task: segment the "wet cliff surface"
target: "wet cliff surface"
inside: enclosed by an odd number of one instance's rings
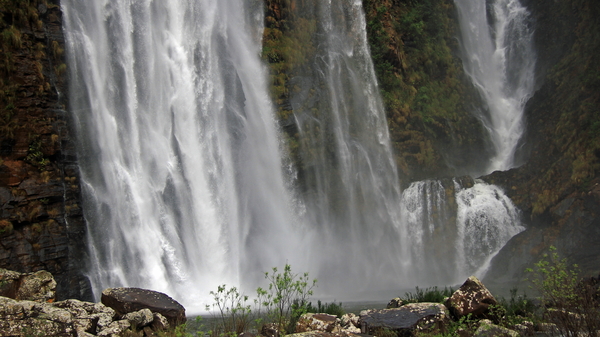
[[[600,181],[598,177],[600,150],[600,72],[599,65],[600,39],[597,33],[600,29],[600,3],[583,0],[567,2],[563,1],[553,2],[531,0],[527,2],[535,16],[536,24],[536,46],[539,52],[538,69],[538,90],[527,106],[527,133],[525,145],[529,160],[522,167],[505,172],[496,172],[486,177],[487,181],[503,186],[507,193],[522,210],[524,219],[530,226],[529,230],[515,237],[496,258],[487,279],[515,282],[523,278],[523,271],[526,266],[538,261],[551,245],[556,246],[558,250],[569,262],[578,264],[584,273],[593,276],[600,272],[600,251],[597,243],[600,238]]]
[[[55,275],[62,294],[66,297],[84,298],[90,295],[84,278],[79,273],[83,263],[84,226],[79,199],[78,170],[74,149],[68,126],[64,49],[60,7],[58,1],[0,1],[0,26],[2,41],[0,56],[0,144],[0,203],[2,210],[0,225],[0,267],[25,272],[47,270]]]

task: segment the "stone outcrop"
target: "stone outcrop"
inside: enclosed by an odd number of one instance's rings
[[[470,314],[475,318],[486,318],[490,313],[490,306],[496,305],[498,304],[495,298],[483,284],[475,277],[471,275],[459,289],[454,292],[450,298],[446,301],[446,305],[455,318],[459,319]]]
[[[362,312],[360,316],[361,330],[363,334],[375,335],[387,330],[393,331],[401,335],[411,334],[420,331],[435,331],[444,327],[449,321],[449,315],[447,309],[444,305],[437,303],[411,303],[394,309],[370,310]]]
[[[8,297],[19,300],[26,300],[40,302],[51,302],[55,300],[57,282],[56,283],[52,275],[46,271],[40,271],[33,273],[20,273],[3,269],[0,269],[0,296]]]
[[[494,324],[488,320],[480,320],[480,325],[474,334],[474,337],[517,337],[521,336],[519,333],[513,330],[502,327]]]
[[[28,300],[19,301],[5,297],[0,297],[0,337],[29,335],[34,336],[119,336],[130,330],[143,332],[145,336],[153,336],[155,332],[167,330],[172,327],[166,318],[158,312],[154,312],[147,308],[122,314],[101,303],[82,302],[74,299],[50,303],[46,302],[36,302]]]
[[[71,297],[91,299],[92,295],[87,280],[80,272],[85,254],[83,243],[85,237],[78,180],[79,174],[74,145],[68,128],[66,70],[60,4],[58,0],[30,0],[26,4],[16,1],[5,1],[0,4],[0,32],[12,39],[1,39],[0,68],[0,109],[0,222],[0,267],[23,272],[47,270],[55,276],[59,293],[65,298]]]
[[[334,315],[320,313],[316,314],[312,313],[308,313],[301,316],[296,324],[296,332],[298,333],[312,331],[336,332],[339,330],[340,324],[339,319]]]
[[[118,315],[125,315],[142,310],[147,309],[160,314],[166,318],[171,326],[175,326],[186,322],[185,308],[175,300],[165,294],[159,292],[137,288],[111,288],[103,290],[101,300],[103,304],[114,309]]]

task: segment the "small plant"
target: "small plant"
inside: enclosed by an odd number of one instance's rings
[[[41,140],[37,139],[30,144],[26,160],[32,164],[42,169],[51,162],[46,158],[45,159],[42,150],[42,145]]]
[[[267,289],[258,288],[257,292],[259,304],[266,308],[268,317],[282,332],[287,326],[289,331],[293,325],[292,318],[296,318],[307,312],[308,299],[313,293],[313,289],[316,285],[317,279],[309,281],[308,272],[301,275],[292,273],[290,264],[286,264],[283,273],[279,273],[277,268],[273,268],[271,273],[265,272],[265,278],[270,282]]]
[[[531,282],[540,293],[542,302],[546,309],[544,315],[548,320],[556,324],[561,334],[568,337],[574,337],[586,333],[590,336],[597,336],[600,325],[600,317],[599,304],[596,296],[597,286],[587,284],[580,279],[577,265],[569,268],[565,258],[560,259],[555,247],[550,246],[551,255],[544,254],[541,260],[535,264],[535,268],[525,270],[533,275]]]
[[[13,224],[9,221],[5,219],[1,220],[0,221],[0,236],[4,235],[8,235],[12,234],[14,227],[13,229]]]
[[[423,289],[416,287],[415,293],[405,293],[402,304],[415,303],[429,302],[438,303],[442,303],[446,298],[451,296],[455,291],[451,288],[445,287],[442,291],[436,286]]]
[[[324,313],[332,315],[336,315],[339,319],[345,314],[345,310],[343,308],[342,303],[334,303],[336,302],[322,304],[322,303],[319,299],[316,307],[312,306],[312,303],[309,303],[306,308],[307,312],[316,313]]]
[[[225,285],[220,285],[216,291],[209,292],[213,296],[214,302],[211,307],[217,310],[217,316],[219,323],[214,326],[211,335],[216,336],[230,335],[235,336],[247,330],[250,324],[251,318],[251,306],[247,304],[248,296],[244,295],[238,291],[236,287],[229,288]],[[205,310],[210,311],[211,306],[207,305]]]

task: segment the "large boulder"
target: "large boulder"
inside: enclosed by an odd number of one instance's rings
[[[418,332],[423,331],[435,331],[439,329],[444,329],[444,327],[449,321],[449,317],[447,309],[444,305],[437,303],[411,303],[398,308],[378,310],[373,310],[363,311],[360,316],[361,330],[362,334],[377,335],[383,331],[390,330],[395,332],[400,335],[413,335]]]
[[[40,302],[54,302],[56,295],[56,288],[57,284],[51,273],[43,270],[32,273],[20,273],[3,269],[0,269],[0,296],[6,297],[19,300],[26,300]]]
[[[149,309],[153,312],[159,313],[166,318],[171,326],[176,326],[186,321],[185,308],[180,304],[166,294],[150,290],[135,288],[109,288],[102,291],[101,302],[107,306],[115,310],[118,315],[124,315],[144,309]]]
[[[454,292],[450,298],[445,302],[446,306],[457,319],[471,314],[473,318],[488,318],[490,314],[490,307],[498,304],[495,298],[483,284],[475,277],[471,275],[458,290]]]

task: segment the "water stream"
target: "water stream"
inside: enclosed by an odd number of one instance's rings
[[[479,117],[488,131],[494,147],[494,155],[490,160],[486,171],[506,170],[519,165],[515,160],[515,153],[518,149],[525,129],[524,108],[534,89],[534,74],[536,57],[533,45],[533,30],[529,11],[517,0],[495,0],[491,1],[469,0],[454,0],[458,10],[461,32],[461,43],[463,50],[463,64],[465,70],[487,104],[487,109]]]
[[[383,109],[367,44],[365,22],[360,0],[305,1],[319,24],[314,38],[316,54],[309,72],[302,74],[309,90],[320,93],[309,108],[300,96],[292,97],[294,120],[298,128],[303,167],[290,167],[268,91],[267,70],[260,57],[264,16],[262,2],[253,0],[158,1],[142,0],[106,0],[88,1],[62,0],[70,75],[70,107],[78,139],[84,213],[88,224],[89,274],[96,295],[105,287],[136,286],[167,292],[191,310],[201,309],[219,284],[239,285],[250,293],[270,268],[290,263],[296,271],[307,271],[320,280],[319,292],[342,299],[355,297],[358,292],[454,282],[478,270],[519,229],[516,209],[497,187],[481,184],[439,187],[441,182],[420,182],[401,192]],[[303,183],[295,179],[298,171],[303,173]],[[439,213],[448,206],[448,214]]]

